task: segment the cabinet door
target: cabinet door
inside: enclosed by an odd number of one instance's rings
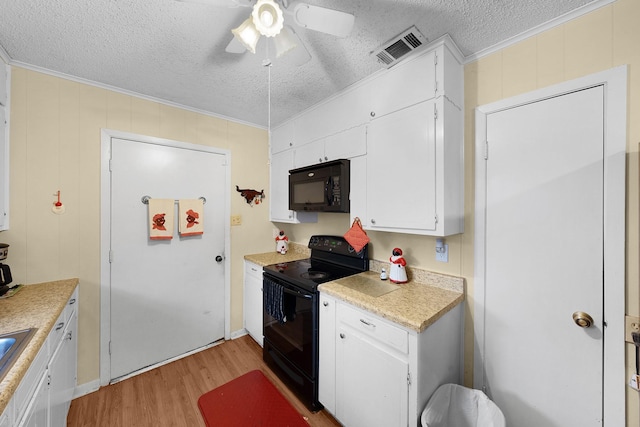
[[[336,344],[336,416],[342,424],[351,427],[381,427],[408,426],[408,362],[396,357],[374,341],[343,324],[338,324]]]
[[[46,427],[48,424],[49,395],[48,374],[46,370],[40,379],[37,385],[34,396],[27,407],[26,411],[22,420],[18,425],[20,427]],[[59,425],[66,425],[66,419],[64,424]]]
[[[270,136],[270,153],[278,153],[285,150],[293,147],[295,139],[295,125],[294,121],[290,121],[272,130]]]
[[[335,329],[336,303],[335,299],[321,293],[320,297],[319,314],[319,379],[318,386],[319,400],[330,413],[336,415],[336,352]]]
[[[289,197],[289,184],[288,182],[289,170],[293,168],[293,150],[288,150],[276,154],[272,154],[270,167],[271,181],[270,185],[271,191],[270,209],[271,215],[271,221],[290,222],[294,222],[294,212],[288,209]]]
[[[364,225],[369,229],[401,232],[413,230],[435,231],[436,223],[436,136],[435,101],[426,101],[372,121],[369,126],[367,148],[367,221]]]
[[[330,161],[340,159],[350,159],[354,157],[361,156],[366,154],[366,147],[367,125],[362,125],[357,127],[345,130],[324,139],[324,161]]]
[[[317,164],[326,161],[325,154],[325,147],[324,138],[301,146],[296,148],[294,153],[294,167],[297,168]]]
[[[402,63],[386,71],[378,77],[367,83],[371,89],[371,116],[377,119],[386,115],[404,108],[435,97],[436,91],[436,53],[432,51]]]
[[[77,351],[77,314],[75,311],[68,322],[68,324],[63,333],[62,340],[59,345],[52,358],[49,366],[50,384],[50,412],[51,426],[65,425],[68,411],[73,396],[76,383]]]
[[[244,292],[244,307],[243,307],[245,322],[245,328],[254,340],[263,347],[263,310],[262,287],[262,268],[254,263],[245,261]]]
[[[301,212],[295,212],[288,209],[289,203],[289,170],[294,169],[293,160],[294,150],[284,150],[286,151],[271,155],[270,174],[270,221],[277,222],[291,223],[310,222],[317,222],[317,213]]]

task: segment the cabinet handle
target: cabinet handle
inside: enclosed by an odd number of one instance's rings
[[[321,161],[322,163],[322,157],[321,157],[318,159],[320,163]]]
[[[360,322],[368,326],[376,328],[375,327],[376,325],[365,320],[364,319],[360,319]]]
[[[324,160],[327,161],[328,159],[327,155],[326,157],[325,155]]]
[[[373,111],[371,111],[370,114],[371,117],[375,117],[376,113]]]
[[[251,267],[251,270],[255,272],[259,271],[256,269],[257,268]]]
[[[290,141],[289,146],[293,146],[293,143],[291,142]]]
[[[341,339],[344,339],[346,337],[344,333],[340,333],[339,335]]]
[[[327,307],[329,304],[327,301],[324,301],[323,304],[323,306]]]
[[[76,300],[74,297],[73,300],[72,298],[69,302],[69,305],[71,305],[75,304]]]
[[[64,326],[64,322],[62,322],[57,325],[55,330],[57,331],[63,328]]]
[[[371,223],[373,224],[377,224],[376,223],[375,219],[371,219]]]

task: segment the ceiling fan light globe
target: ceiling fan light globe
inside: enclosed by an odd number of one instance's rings
[[[246,47],[246,49],[255,54],[256,45],[260,37],[260,32],[256,28],[251,18],[247,18],[240,26],[236,28],[231,31],[234,36]]]
[[[297,43],[289,30],[285,26],[279,34],[274,37],[274,42],[276,53],[276,57],[278,58],[296,47],[297,47]]]
[[[284,24],[284,18],[282,10],[276,2],[272,0],[258,0],[253,9],[252,14],[253,22],[258,31],[263,35],[267,37],[273,37],[280,33]]]

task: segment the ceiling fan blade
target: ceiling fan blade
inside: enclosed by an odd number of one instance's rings
[[[311,56],[302,41],[291,27],[287,27],[290,36],[295,42],[297,46],[288,53],[294,65],[299,66],[303,65],[311,60]]]
[[[227,46],[226,45],[225,51],[229,53],[240,54],[245,53],[247,50],[245,46],[234,36]]]
[[[254,0],[176,0],[178,1],[190,3],[197,3],[209,5],[213,6],[234,8],[237,7],[250,7]]]
[[[289,10],[295,21],[299,25],[305,28],[333,35],[339,37],[347,37],[351,32],[354,25],[355,19],[354,15],[344,12],[303,3],[295,3],[290,6]]]

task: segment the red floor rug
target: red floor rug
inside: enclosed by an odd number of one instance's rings
[[[303,418],[260,370],[254,370],[204,394],[198,400],[198,405],[207,426],[212,427],[249,427],[253,426],[294,427],[309,427],[308,423]]]

